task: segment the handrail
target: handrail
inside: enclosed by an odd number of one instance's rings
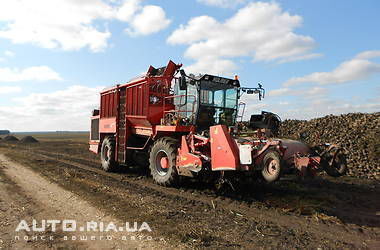
[[[237,114],[237,121],[240,117],[241,118],[240,121],[241,122],[243,121],[246,105],[246,103],[242,102],[241,101],[238,105]],[[240,106],[243,106],[243,110],[240,116],[239,114]]]
[[[175,95],[171,96],[168,96],[164,97],[163,106],[164,114],[167,113],[185,113],[186,118],[187,117],[187,113],[190,112],[193,114],[194,114],[196,101],[196,96],[194,95]],[[167,110],[165,110],[166,106],[165,107],[166,102],[165,99],[170,99],[181,98],[179,97],[184,97],[188,98],[189,97],[193,97],[194,99],[194,101],[192,103],[192,109],[190,110],[179,110],[177,109],[165,111]],[[185,104],[179,106],[181,107],[187,105],[187,98]]]

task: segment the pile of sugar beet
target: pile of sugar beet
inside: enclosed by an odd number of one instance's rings
[[[346,149],[347,156],[348,170],[347,175],[352,176],[359,177],[380,179],[380,112],[368,114],[366,113],[351,113],[337,116],[331,115],[306,121],[304,120],[284,120],[281,125],[279,131],[279,137],[295,139],[303,141],[310,145],[317,145],[325,142],[338,144]]]

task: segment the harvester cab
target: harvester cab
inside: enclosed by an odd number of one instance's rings
[[[243,93],[252,94],[258,94],[260,100],[264,97],[265,91],[260,83],[258,88],[241,88],[237,75],[234,80],[208,74],[196,76],[192,75],[188,76],[183,70],[179,70],[181,76],[176,79],[174,86],[174,95],[178,97],[174,99],[175,106],[178,111],[178,116],[184,118],[182,123],[195,125],[198,132],[207,132],[211,126],[218,125],[235,126],[238,118],[242,119],[244,114],[245,104],[239,102],[240,97]],[[192,112],[185,112],[190,110]]]
[[[338,176],[345,172],[345,163],[340,150],[332,146],[326,147],[324,151],[317,152],[301,142],[254,135],[243,137],[239,131],[238,120],[242,119],[245,106],[238,102],[242,94],[257,94],[260,100],[266,94],[261,84],[256,88],[241,88],[238,78],[230,79],[208,74],[196,76],[187,74],[181,69],[182,65],[170,61],[166,67],[158,68],[151,66],[145,75],[104,90],[100,94],[100,109],[94,111],[91,119],[90,150],[96,153],[100,153],[103,170],[112,171],[121,166],[140,165],[149,168],[155,182],[161,185],[173,185],[180,180],[179,176],[197,177],[212,176],[212,179],[225,180],[225,176],[260,176],[268,182],[277,181],[286,170],[293,170],[302,175],[313,175],[321,168],[328,168],[327,174]]]

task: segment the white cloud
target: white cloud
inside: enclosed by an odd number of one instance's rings
[[[65,50],[76,50],[84,47],[88,47],[93,51],[100,51],[106,47],[107,41],[111,34],[105,30],[101,31],[92,24],[96,19],[109,19],[112,15],[112,8],[100,0],[88,1],[80,1],[70,0],[66,1],[56,0],[38,0],[34,1],[22,0],[4,0],[0,9],[0,21],[6,22],[5,28],[0,30],[0,37],[9,39],[15,43],[32,43],[44,48],[61,48]]]
[[[206,57],[201,60],[189,66],[185,67],[186,72],[197,73],[205,73],[217,75],[222,74],[231,76],[237,67],[234,62],[230,60],[222,59],[211,57]]]
[[[290,108],[279,110],[279,112],[284,119],[310,119],[324,116],[332,114],[335,115],[357,112],[368,112],[366,113],[378,112],[380,109],[380,102],[366,103],[354,104],[348,100],[338,100],[322,99],[304,103],[298,103],[298,105],[293,105],[293,108]]]
[[[15,53],[11,51],[7,50],[6,51],[5,50],[3,54],[4,56],[5,57],[0,57],[0,64],[1,62],[5,62],[9,59],[8,58],[14,57],[15,55]]]
[[[268,95],[271,96],[281,96],[290,95],[288,94],[292,91],[288,88],[278,88],[280,89],[276,89],[269,91]]]
[[[29,105],[31,110],[33,110],[38,115],[43,115],[42,110],[49,109],[48,114],[54,114],[58,115],[61,113],[83,112],[83,110],[88,110],[84,112],[90,112],[91,110],[99,105],[99,94],[103,87],[98,87],[92,88],[84,86],[78,85],[68,87],[67,89],[57,91],[50,93],[33,93],[23,98],[16,98],[15,100],[20,102],[23,106]]]
[[[278,62],[281,63],[285,63],[297,61],[303,60],[307,60],[312,59],[319,58],[323,56],[323,54],[317,53],[311,53],[313,54],[309,54],[298,56],[292,57],[290,58],[282,59]]]
[[[141,4],[142,0],[128,0],[130,1],[126,1],[121,5],[116,14],[117,18],[118,19],[122,21],[128,22],[131,21],[135,14],[140,10],[141,10]]]
[[[21,87],[17,86],[0,86],[0,94],[7,94],[21,92],[22,88],[21,90]]]
[[[126,31],[133,35],[146,35],[154,33],[166,28],[171,22],[171,20],[167,19],[165,12],[161,7],[152,5],[148,5],[143,8],[141,12],[134,17],[130,24],[131,28]]]
[[[33,1],[27,0],[3,0],[1,4],[0,13],[0,20],[3,24],[0,30],[0,38],[6,38],[17,44],[31,43],[44,48],[59,48],[65,50],[78,50],[86,47],[95,53],[104,50],[108,45],[108,40],[111,34],[106,27],[106,21],[113,20],[118,20],[123,22],[130,23],[137,33],[145,35],[158,31],[167,26],[155,24],[153,29],[149,30],[145,26],[141,27],[133,23],[134,17],[139,15],[139,11],[144,11],[145,7],[141,6],[141,1],[137,0],[125,0],[121,1],[99,0],[37,0]],[[168,21],[160,16],[157,10],[153,14],[157,15],[155,21]],[[161,7],[155,6],[156,9]]]
[[[15,53],[11,51],[7,50],[4,52],[4,54],[5,56],[10,57],[14,57],[15,55]]]
[[[373,58],[380,57],[380,51],[365,51],[363,52],[358,54],[355,58],[358,59],[369,59]]]
[[[49,93],[34,93],[22,98],[18,98],[14,99],[15,104],[11,108],[7,106],[0,106],[0,124],[4,127],[11,130],[18,131],[71,130],[88,130],[89,128],[91,110],[99,106],[99,93],[103,87],[97,87],[93,88],[79,85],[71,86],[66,89]]]
[[[167,40],[169,44],[175,45],[178,44],[191,44],[198,41],[206,40],[210,33],[217,31],[214,29],[218,28],[220,29],[221,24],[213,18],[208,16],[201,16],[190,19],[186,27],[182,25],[177,29],[173,32]]]
[[[230,60],[234,58],[249,56],[255,61],[270,61],[299,60],[317,56],[308,52],[315,47],[315,42],[312,37],[295,34],[293,30],[302,24],[302,18],[296,15],[292,15],[283,11],[277,3],[273,3],[253,2],[242,8],[233,16],[223,22],[218,21],[212,17],[206,16],[201,16],[193,18],[185,25],[181,25],[178,29],[173,32],[167,40],[168,44],[185,44],[189,45],[185,53],[185,57],[196,60],[196,65],[205,64],[201,62],[205,58],[214,58],[208,62],[215,60]],[[201,69],[207,71],[207,66]],[[222,69],[219,73],[224,73]]]
[[[33,67],[29,67],[24,69],[12,68],[0,68],[0,82],[8,82],[29,81],[41,81],[58,80],[62,80],[62,79],[59,74],[50,68],[46,66],[35,66]]]
[[[233,7],[239,4],[245,3],[248,0],[197,0],[198,2],[206,4],[211,6],[215,6],[225,8]]]
[[[300,89],[282,88],[276,89],[269,91],[268,95],[269,97],[282,96],[304,96],[310,98],[308,97],[323,95],[327,94],[327,89],[319,87],[311,87],[313,88],[304,89]]]
[[[380,51],[367,51],[359,54],[352,59],[344,62],[340,64],[337,68],[330,72],[317,72],[301,77],[295,77],[290,79],[284,83],[284,86],[291,86],[306,83],[316,83],[321,85],[334,84],[338,84],[361,80],[369,78],[370,76],[380,72],[380,64],[369,61],[370,58],[380,57]]]

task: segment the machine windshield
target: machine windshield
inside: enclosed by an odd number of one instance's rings
[[[187,84],[186,90],[180,90],[178,84],[175,85],[174,90],[174,94],[181,97],[176,98],[175,100],[176,109],[181,110],[182,116],[186,113],[186,117],[194,124],[195,122],[199,128],[207,128],[212,125],[221,124],[231,126],[235,123],[238,106],[238,87],[228,84],[223,84],[225,83],[201,79],[191,84]],[[194,98],[196,98],[194,113],[190,114],[189,112],[183,112],[185,110],[190,110],[194,103]]]
[[[212,125],[219,124],[223,124],[229,126],[233,125],[235,123],[237,111],[238,88],[234,87],[230,85],[223,84],[210,81],[200,81],[200,102],[199,107],[198,122],[200,126],[206,127]]]
[[[218,108],[226,108],[235,109],[237,104],[237,90],[235,89],[218,90],[214,91],[208,90],[202,90],[201,88],[200,94],[201,92],[200,99],[201,105],[212,106]]]
[[[200,100],[202,105],[208,105],[213,106],[217,108],[223,108],[236,109],[237,103],[237,90],[236,88],[232,88],[230,89],[222,89],[213,91],[208,89],[207,90],[201,89],[201,91]]]

